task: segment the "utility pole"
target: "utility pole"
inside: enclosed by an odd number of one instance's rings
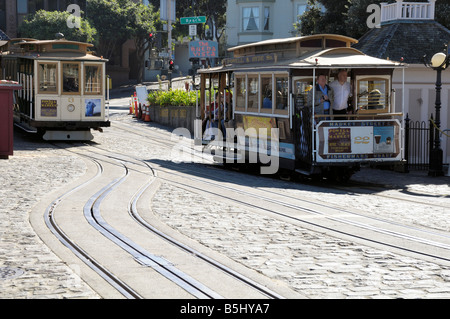
[[[172,29],[171,25],[172,23],[171,14],[172,10],[171,5],[172,0],[167,0],[167,4],[168,26],[168,38],[169,54],[169,58],[172,59]]]

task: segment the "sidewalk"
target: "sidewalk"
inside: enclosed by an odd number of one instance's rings
[[[417,170],[412,170],[408,173],[402,173],[388,170],[369,168],[363,168],[352,176],[351,181],[374,184],[375,185],[382,185],[390,188],[408,190],[417,193],[422,193],[429,196],[431,194],[439,196],[444,196],[450,198],[450,176],[442,176],[436,177],[428,176],[428,171],[426,170],[421,171]],[[446,175],[448,170],[443,170]]]

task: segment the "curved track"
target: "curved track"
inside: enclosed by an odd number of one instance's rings
[[[243,177],[242,173],[226,170],[212,164],[211,158],[191,146],[191,140],[181,140],[168,133],[155,129],[150,131],[143,127],[114,122],[110,134],[125,146],[119,151],[102,144],[92,143],[71,146],[66,149],[84,158],[97,168],[95,178],[78,186],[73,190],[57,199],[49,206],[50,218],[55,220],[56,233],[69,235],[81,252],[86,251],[85,263],[94,261],[108,269],[127,286],[136,288],[134,293],[121,292],[127,298],[165,298],[165,294],[147,291],[143,286],[155,285],[155,277],[158,285],[169,291],[180,290],[181,285],[161,275],[170,268],[187,282],[199,283],[207,290],[188,291],[192,288],[181,288],[180,298],[248,298],[253,296],[257,298],[301,297],[301,291],[295,292],[284,286],[280,287],[257,273],[259,269],[250,270],[240,262],[235,262],[172,229],[149,212],[151,199],[159,194],[158,189],[163,184],[172,185],[180,190],[219,202],[242,207],[246,210],[323,234],[445,265],[450,265],[450,237],[447,232],[411,224],[357,210],[331,201],[314,199],[302,193],[303,185],[263,176]],[[73,231],[67,228],[68,223],[80,223],[79,217],[62,216],[68,211],[75,210],[73,202],[61,208],[60,205],[70,199],[80,202],[79,193],[83,193],[83,207],[78,209],[96,232],[78,237],[79,231]],[[345,188],[314,183],[307,186],[318,192],[367,193],[385,198],[389,196],[373,189],[363,190],[350,186]],[[143,154],[131,147],[137,143],[146,149],[161,150],[162,154],[181,149],[188,158],[187,162],[175,163],[166,155]],[[106,246],[105,239],[115,245],[109,258],[92,254],[90,245],[95,242],[96,248]],[[403,194],[389,198],[396,201],[411,200],[424,204],[420,199]],[[127,266],[125,273],[110,262],[122,259]],[[135,278],[145,278],[146,283],[136,282]],[[229,288],[215,287],[218,281]],[[117,252],[117,247],[127,254],[123,255]],[[128,280],[131,273],[135,279]],[[128,216],[128,220],[123,219],[124,214]],[[92,243],[87,244],[87,236]],[[192,270],[194,263],[198,269]],[[264,290],[265,285],[272,289]],[[119,286],[123,284],[110,283]]]
[[[207,189],[208,193],[219,194],[222,200],[226,199],[242,205],[261,210],[282,218],[328,232],[328,233],[353,238],[359,241],[385,246],[398,251],[402,251],[444,262],[450,262],[450,235],[446,232],[419,226],[407,224],[357,211],[336,206],[325,201],[320,202],[306,198],[298,198],[265,188],[250,188],[246,185],[242,186],[239,176],[229,177],[229,174],[221,174],[214,171],[208,173],[195,171],[195,166],[184,165],[182,169],[179,164],[164,162],[164,168],[159,167],[160,171],[166,174],[160,174],[167,182],[175,183],[179,186],[191,191],[195,188],[199,193]],[[338,187],[332,184],[325,187],[319,187],[319,189],[335,189],[367,195],[369,190],[371,195],[412,203],[429,204],[426,199],[422,200],[406,195],[389,195],[382,193],[382,188],[378,188],[374,192],[374,186],[366,186],[362,189],[360,183],[354,187]],[[134,134],[149,139],[148,133],[141,129],[134,129]],[[444,204],[432,204],[436,207],[447,208]],[[177,144],[165,143],[164,147],[172,147]],[[120,129],[127,125],[121,124]]]
[[[50,204],[45,215],[47,225],[58,238],[65,245],[82,260],[98,273],[127,298],[147,298],[141,288],[136,288],[136,281],[148,279],[141,279],[139,273],[130,283],[126,283],[124,273],[113,269],[106,261],[100,261],[103,257],[95,257],[99,254],[96,249],[98,240],[93,236],[85,239],[84,246],[89,248],[82,248],[81,239],[75,235],[71,238],[63,229],[70,227],[68,232],[77,233],[81,230],[73,230],[81,222],[66,216],[62,222],[58,223],[58,214],[64,214],[63,210],[59,207],[62,202],[71,202],[70,206],[76,206],[79,200],[74,194],[83,191],[104,175],[111,179],[111,174],[104,174],[106,170],[112,169],[118,176],[103,186],[96,192],[88,198],[82,209],[84,217],[90,226],[132,257],[137,263],[154,271],[176,285],[195,298],[211,298],[218,299],[242,294],[259,298],[284,298],[279,294],[254,280],[230,268],[201,253],[150,225],[140,216],[137,204],[143,195],[155,182],[152,168],[148,164],[119,154],[94,152],[91,147],[87,145],[87,149],[82,151],[83,147],[70,151],[95,163],[97,167],[97,173],[93,178],[69,191]],[[122,210],[116,208],[116,203],[111,203],[114,213],[108,212],[103,217],[101,206],[106,205],[110,208],[111,194],[119,189],[122,184],[126,183],[129,178],[135,192],[127,204],[126,215],[132,216],[133,220],[138,222],[140,230],[144,229],[148,232],[141,237],[131,238],[130,234],[136,232],[135,227],[127,222],[128,226],[119,231],[117,225],[123,226],[123,217],[118,218],[119,214],[123,214]],[[177,251],[173,262],[169,259],[174,256],[172,252],[165,257],[151,252],[137,241],[151,241],[155,236],[164,241],[166,246],[176,247]],[[174,264],[182,261],[190,267],[193,257],[198,268],[192,273],[191,269],[185,270],[181,270]],[[201,282],[206,280],[199,273],[204,273],[209,286],[223,286],[219,288],[210,288]],[[161,252],[167,249],[159,246],[157,250]],[[139,179],[147,181],[142,183]],[[123,234],[128,231],[128,235]]]

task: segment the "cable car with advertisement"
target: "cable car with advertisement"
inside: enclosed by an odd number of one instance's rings
[[[365,163],[392,165],[404,162],[403,98],[395,96],[392,80],[394,70],[407,67],[402,63],[368,56],[350,46],[358,41],[341,35],[319,34],[308,36],[270,40],[242,45],[229,49],[234,55],[217,67],[199,70],[201,97],[198,105],[194,139],[212,151],[215,161],[229,165],[246,164],[260,164],[262,174],[269,174],[284,170],[314,177],[318,176],[340,180],[346,180]],[[348,90],[347,94],[333,89],[336,99],[332,102],[322,90],[338,79],[339,73],[343,74]],[[339,98],[345,105],[345,111],[332,111]],[[326,85],[321,85],[319,81],[325,81]]]
[[[107,61],[88,52],[92,44],[66,40],[62,38],[55,40],[39,40],[22,38],[11,40],[4,44],[0,54],[2,78],[8,80],[17,81],[23,88],[17,92],[14,110],[14,117],[15,125],[29,132],[41,134],[45,140],[93,140],[91,129],[99,130],[110,125],[106,108],[107,101],[105,97],[109,83],[105,79],[105,65]]]

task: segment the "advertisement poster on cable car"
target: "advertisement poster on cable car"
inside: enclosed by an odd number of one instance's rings
[[[386,120],[384,121],[348,121],[347,123],[330,121],[321,123],[317,128],[318,153],[317,162],[327,162],[331,161],[336,162],[342,161],[343,162],[362,159],[382,161],[396,160],[400,158],[400,123],[395,120]]]

